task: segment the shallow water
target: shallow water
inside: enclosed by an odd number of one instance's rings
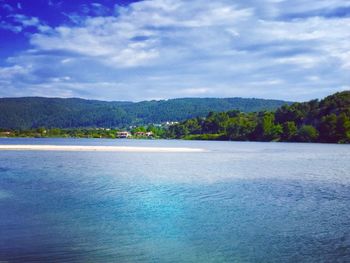
[[[66,139],[0,139],[0,144],[110,145],[164,147],[189,147],[205,149],[209,152],[193,153],[68,152],[0,151],[0,261],[17,262],[350,262],[350,145],[314,144],[177,141],[108,140]]]

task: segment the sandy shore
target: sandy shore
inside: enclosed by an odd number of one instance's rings
[[[178,148],[172,147],[174,148],[166,147],[143,147],[121,146],[86,146],[64,145],[0,145],[0,151],[8,151],[12,150],[23,151],[88,151],[111,152],[149,152],[170,153],[174,152],[175,153],[179,153],[204,152],[204,149],[194,148]]]

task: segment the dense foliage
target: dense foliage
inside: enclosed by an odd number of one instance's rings
[[[211,111],[224,111],[235,109],[245,112],[251,112],[261,110],[274,110],[287,102],[275,100],[233,98],[222,99],[210,98],[195,98],[177,99],[157,101],[145,101],[136,103],[130,102],[108,102],[91,100],[48,98],[32,97],[30,98],[6,98],[0,99],[0,128],[15,129],[33,129],[41,127],[52,128],[80,128],[95,127],[116,128],[127,127],[131,125],[140,125],[170,121],[182,121],[190,118],[206,116]]]
[[[172,126],[169,128],[167,136],[174,138],[218,140],[239,140],[262,141],[284,141],[315,142],[350,143],[350,91],[344,91],[325,98],[321,101],[315,100],[303,103],[296,103],[289,105],[283,105],[274,112],[268,111],[262,111],[255,113],[244,113],[236,110],[232,111],[218,113],[210,112],[206,118],[193,118]]]
[[[14,130],[0,129],[0,137],[19,137],[42,138],[104,138],[113,139],[118,138],[118,132],[125,130],[102,128],[83,128],[63,129],[55,128],[47,129],[41,126],[41,128],[21,130]],[[165,138],[165,133],[166,129],[163,127],[157,127],[153,125],[146,126],[135,127],[129,131],[130,135],[130,138],[143,139],[154,139]],[[146,135],[147,131],[151,133],[151,135]]]

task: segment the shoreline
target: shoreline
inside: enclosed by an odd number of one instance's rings
[[[207,150],[199,148],[171,147],[144,147],[122,146],[89,146],[67,145],[0,145],[0,151],[66,151],[87,152],[91,151],[106,152],[142,152],[165,153],[191,153],[204,152]]]

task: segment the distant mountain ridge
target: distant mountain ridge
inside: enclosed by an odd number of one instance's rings
[[[25,129],[42,127],[53,128],[71,128],[94,127],[121,127],[170,121],[181,121],[196,117],[204,117],[210,112],[221,112],[235,109],[244,112],[251,112],[265,110],[275,110],[283,105],[292,103],[287,101],[250,98],[186,98],[152,101],[133,102],[88,100],[77,98],[55,98],[33,97],[24,97],[20,98],[0,98],[0,128],[11,129]]]

